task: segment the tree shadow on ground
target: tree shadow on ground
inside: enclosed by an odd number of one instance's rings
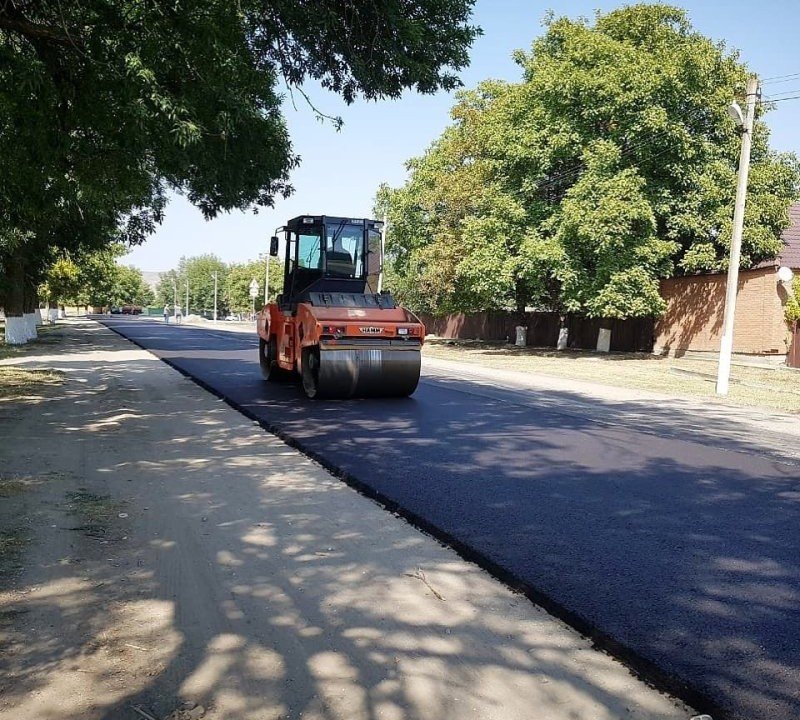
[[[22,511],[37,534],[39,564],[0,595],[6,626],[0,672],[5,679],[1,715],[42,720],[61,718],[138,719],[134,705],[162,719],[184,699],[204,703],[214,719],[287,718],[365,718],[524,717],[536,706],[546,713],[570,700],[574,710],[561,712],[561,718],[613,718],[625,714],[636,683],[626,671],[477,570],[356,494],[283,445],[235,415],[154,361],[75,360],[64,360],[72,380],[63,390],[3,421],[23,423],[20,430],[40,432],[41,445],[23,453],[4,453],[3,462],[32,468],[58,460],[63,442],[79,448],[63,476],[26,497]],[[78,520],[64,510],[63,500],[75,486],[113,500],[127,517],[111,516],[106,533],[94,536],[75,531]],[[643,718],[669,715],[670,703],[651,694],[635,711]]]
[[[747,453],[757,446],[717,421],[724,448],[698,442],[692,426],[674,422],[674,412],[653,408],[646,435],[559,410],[569,393],[517,403],[473,396],[461,381],[427,383],[409,401],[305,402],[296,387],[268,387],[255,378],[250,337],[211,347],[196,337],[187,352],[156,336],[156,348],[319,457],[487,562],[504,569],[576,624],[597,631],[717,703],[720,717],[797,717],[800,670],[793,644],[800,631],[800,571],[795,530],[800,516],[797,465]],[[136,418],[137,375],[153,372],[150,362],[128,369],[103,366],[99,386],[118,381],[113,393],[97,393],[87,405],[72,396],[73,422],[54,413],[44,423],[51,436],[90,443],[115,432],[131,433],[149,448],[144,459],[106,459],[91,470],[99,477],[132,476],[125,499],[135,508],[158,498],[161,520],[137,512],[136,526],[144,544],[130,558],[129,596],[170,607],[168,622],[153,633],[163,638],[164,656],[142,688],[94,708],[94,718],[131,718],[130,704],[142,704],[164,714],[176,697],[191,697],[223,707],[221,718],[260,717],[267,706],[292,717],[439,717],[471,717],[459,697],[496,712],[512,697],[536,697],[543,707],[558,701],[567,685],[582,702],[573,717],[615,717],[624,713],[626,690],[587,683],[581,670],[603,658],[547,639],[510,598],[489,593],[482,578],[446,556],[431,564],[421,553],[420,539],[377,513],[363,529],[364,510],[341,485],[316,473],[310,463],[293,484],[277,473],[264,473],[263,456],[280,458],[285,449],[244,422],[234,433],[197,392],[186,391],[180,426],[166,438],[150,435],[156,417],[168,418],[186,380],[148,394],[149,412]],[[76,643],[42,627],[24,664],[5,669],[19,698],[38,689],[41,667],[75,651]],[[88,636],[100,639],[115,616],[97,608],[106,591],[76,591],[43,602],[45,614],[77,606],[97,622]],[[413,600],[427,589],[413,574],[422,565],[426,577],[447,601],[429,595],[422,609]],[[608,403],[610,415],[643,412],[636,404]],[[477,604],[478,612],[457,611],[453,598],[463,594]],[[102,564],[81,574],[95,583],[106,582]],[[127,388],[135,394],[123,407],[115,398]],[[71,564],[55,565],[68,579],[76,576]],[[134,416],[112,431],[121,410]],[[366,550],[369,556],[354,564],[354,553]],[[532,686],[550,673],[557,681]],[[508,716],[527,718],[530,706]],[[96,680],[113,687],[114,676]],[[332,535],[320,528],[336,522]]]

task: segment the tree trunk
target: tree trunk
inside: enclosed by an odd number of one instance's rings
[[[25,292],[25,271],[23,259],[17,255],[12,255],[5,266],[4,273],[4,283],[5,291],[2,300],[6,318],[5,337],[5,343],[9,345],[18,345],[26,343],[30,340],[27,329],[27,324],[24,318],[25,302],[24,296]]]
[[[35,311],[38,303],[37,291],[35,285],[25,278],[23,288],[23,306],[24,310],[23,315],[29,340],[35,340],[38,336]]]
[[[559,332],[557,342],[557,350],[565,350],[568,346],[568,329],[567,316],[563,314],[559,317],[560,322],[559,325]]]
[[[611,336],[611,329],[612,321],[608,318],[603,318],[600,324],[600,328],[598,334],[597,346],[596,348],[598,352],[610,352]]]

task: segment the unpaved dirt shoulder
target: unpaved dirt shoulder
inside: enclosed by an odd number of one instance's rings
[[[547,615],[438,544],[359,495],[164,364],[95,324],[72,324],[69,351],[46,361],[65,374],[65,383],[39,402],[21,403],[1,419],[0,467],[13,480],[1,501],[0,524],[15,523],[26,531],[12,568],[0,581],[0,720],[118,720],[205,717],[212,720],[429,718],[672,719],[689,717],[689,710],[638,682],[629,672]]]

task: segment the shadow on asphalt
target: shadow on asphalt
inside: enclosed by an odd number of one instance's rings
[[[605,709],[604,717],[623,717],[629,702],[624,687],[591,685],[565,664],[595,664],[601,676],[605,660],[598,653],[571,653],[533,627],[515,621],[513,606],[493,629],[503,640],[491,646],[479,630],[484,612],[495,617],[497,597],[486,597],[480,576],[446,561],[424,568],[434,584],[447,581],[468,597],[477,615],[454,615],[452,604],[431,602],[424,611],[402,607],[404,574],[420,566],[420,541],[405,541],[399,556],[397,530],[383,522],[366,533],[352,531],[364,525],[356,504],[343,502],[334,482],[322,486],[314,473],[287,484],[279,471],[267,476],[251,458],[261,451],[280,455],[282,448],[263,449],[261,433],[232,440],[230,430],[202,395],[175,389],[143,398],[142,381],[152,370],[152,362],[114,363],[113,356],[100,362],[91,358],[69,362],[70,384],[38,400],[37,428],[50,442],[39,450],[46,458],[54,443],[104,444],[113,450],[106,466],[89,465],[85,476],[60,479],[53,488],[55,498],[72,484],[96,483],[123,474],[124,501],[136,537],[128,538],[127,520],[103,538],[67,532],[68,545],[37,571],[49,580],[35,600],[23,593],[2,610],[44,619],[30,632],[3,638],[18,651],[0,656],[4,706],[15,707],[39,693],[61,668],[82,673],[92,658],[101,657],[105,671],[85,676],[94,716],[112,720],[140,718],[130,707],[139,705],[164,718],[183,695],[207,704],[215,697],[226,696],[236,709],[213,715],[221,720],[265,717],[265,708],[282,709],[280,717],[361,718],[463,718],[463,698],[481,687],[500,689],[506,697],[487,697],[489,705],[514,697],[517,688],[532,681],[573,687],[577,705]],[[410,400],[395,404],[376,440],[381,445],[395,431],[412,443],[419,433],[421,404]],[[154,437],[154,421],[170,421],[178,394],[183,412],[174,432]],[[122,432],[147,449],[134,460],[121,447],[113,460],[115,440]],[[346,410],[351,425],[356,404],[316,404],[315,408],[335,426],[337,410]],[[325,546],[317,528],[334,513],[340,529],[331,548]],[[293,388],[278,388],[277,412],[297,404]],[[134,677],[125,658],[147,652],[145,671]],[[355,566],[348,547],[369,546],[369,563]],[[138,626],[124,624],[121,609],[134,607]],[[174,518],[188,518],[193,532],[182,535]],[[344,688],[357,700],[343,708],[341,698]],[[92,337],[107,352],[114,350],[101,336]],[[159,622],[149,610],[170,609]],[[445,672],[453,681],[444,688],[439,680]],[[411,466],[415,458],[398,456],[398,461]],[[148,513],[151,503],[159,503],[160,513]],[[89,391],[86,380],[90,375],[97,385]],[[143,688],[131,694],[126,683]],[[552,685],[541,684],[544,698]],[[334,639],[340,652],[329,652]]]

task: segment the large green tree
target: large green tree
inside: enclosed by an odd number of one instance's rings
[[[182,256],[177,269],[162,274],[156,289],[156,301],[161,305],[174,305],[176,296],[178,304],[186,314],[185,302],[187,285],[189,297],[189,311],[193,313],[213,314],[215,279],[216,274],[217,300],[218,317],[224,316],[229,310],[225,294],[226,280],[229,270],[227,265],[219,258],[211,253],[188,258]]]
[[[50,246],[69,251],[100,247],[116,240],[139,243],[162,218],[166,189],[181,191],[210,219],[221,211],[271,205],[275,197],[290,193],[289,172],[296,164],[282,114],[280,85],[302,94],[304,80],[315,80],[350,102],[359,96],[369,99],[398,96],[408,87],[426,93],[457,86],[456,72],[466,64],[468,47],[478,31],[467,21],[473,0],[386,0],[357,4],[332,0],[152,0],[83,0],[78,3],[7,0],[0,5],[0,303],[13,318],[24,310],[26,292],[42,279]]]
[[[410,180],[400,189],[380,189],[377,204],[390,215],[388,246],[397,293],[417,308],[436,312],[534,306],[601,317],[628,317],[660,314],[663,308],[657,281],[674,273],[725,269],[730,236],[740,137],[726,107],[743,92],[748,71],[736,54],[693,30],[683,9],[642,3],[580,21],[551,16],[529,52],[516,53],[523,77],[518,83],[488,81],[460,95],[452,112],[453,122],[423,156],[409,161]],[[760,119],[767,107],[758,106],[742,259],[744,267],[777,253],[789,203],[798,194],[798,163],[794,156],[776,154],[769,149],[767,128]]]
[[[250,285],[254,279],[259,285],[259,294],[255,300],[255,306],[257,310],[263,306],[265,277],[266,271],[265,261],[259,260],[254,260],[244,263],[229,264],[225,287],[225,297],[228,308],[232,312],[242,314],[251,313],[253,306],[253,301],[249,293]],[[269,281],[269,300],[274,300],[277,294],[281,293],[283,288],[283,265],[277,258],[270,258]]]
[[[127,305],[144,306],[153,301],[153,293],[143,280],[142,273],[136,268],[117,264],[126,251],[123,245],[117,244],[89,252],[60,252],[53,259],[44,273],[44,281],[38,291],[39,296],[52,307],[64,305],[104,308]]]

